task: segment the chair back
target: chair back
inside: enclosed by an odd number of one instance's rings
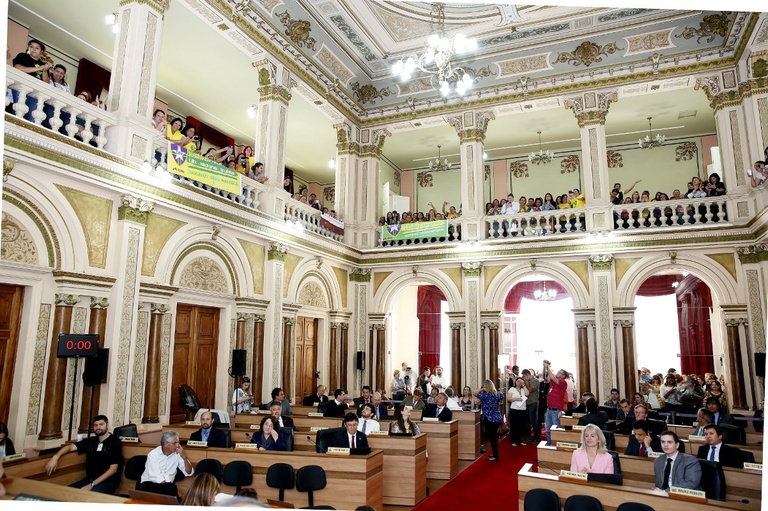
[[[129,424],[125,425],[114,427],[113,434],[116,438],[125,437],[130,437],[137,438],[139,437],[136,424]]]
[[[223,477],[223,467],[220,461],[216,459],[211,458],[207,458],[198,462],[195,468],[195,474],[208,473],[214,476],[217,480],[217,481],[221,482]]]
[[[588,480],[603,483],[621,485],[623,484],[623,477],[621,470],[620,459],[618,453],[612,450],[606,451],[611,455],[613,462],[614,474],[588,474]]]
[[[313,492],[324,489],[327,483],[324,469],[322,467],[315,465],[308,465],[298,469],[296,473],[296,490],[300,492],[308,492],[308,505],[310,508],[314,506]]]
[[[667,430],[667,425],[664,421],[660,420],[652,419],[645,419],[651,432],[655,436],[659,436],[666,428]],[[650,411],[649,414],[650,417]]]
[[[753,452],[748,450],[742,450],[740,449],[741,456],[744,463],[755,463],[755,457]]]
[[[699,462],[701,466],[701,485],[705,492],[707,498],[716,500],[725,501],[726,493],[726,483],[722,465],[718,462],[700,459]]]
[[[608,420],[615,420],[618,410],[612,406],[608,406],[600,405],[597,410],[604,412],[607,416]]]
[[[615,449],[615,437],[613,432],[612,431],[602,430],[602,432],[605,438],[606,445],[606,449],[610,451],[616,450]]]
[[[656,511],[652,507],[642,503],[630,502],[626,502],[618,505],[617,511]]]
[[[248,486],[252,484],[253,480],[252,466],[249,462],[240,460],[239,460],[229,462],[224,468],[223,475],[223,484],[230,486],[235,486],[239,492],[243,486]]]
[[[647,409],[647,418],[650,419],[659,420],[660,418],[660,414],[658,410],[649,409],[648,411]]]
[[[721,428],[723,435],[723,442],[730,445],[746,445],[746,437],[745,430],[739,426],[728,424],[720,424],[719,427]]]
[[[323,430],[318,431],[316,437],[316,452],[321,453],[326,453],[330,442],[333,437],[341,431],[346,429],[342,427],[337,428],[331,428]]]
[[[603,506],[597,498],[587,495],[572,495],[566,500],[563,511],[603,511]]]
[[[527,492],[524,499],[524,511],[560,511],[561,507],[559,497],[554,491],[543,488],[536,488]]]
[[[125,466],[123,475],[127,479],[136,481],[134,489],[138,489],[140,479],[145,469],[147,457],[146,455],[136,455],[129,459]]]
[[[279,435],[282,439],[287,451],[294,451],[294,429],[291,427],[284,427],[280,428]]]
[[[734,420],[734,424],[739,427],[743,429],[746,429],[748,425],[748,421],[737,419],[740,418],[745,418],[745,414],[732,413],[731,416]]]
[[[180,405],[187,413],[195,414],[202,406],[193,389],[188,384],[181,384],[178,389],[180,400]]]
[[[225,440],[225,445],[228,449],[231,445],[231,431],[228,429],[222,429],[218,430],[220,431],[224,434]]]
[[[269,487],[279,489],[279,500],[284,501],[284,491],[287,489],[292,489],[295,484],[295,474],[294,469],[291,465],[284,463],[275,463],[268,468],[266,476],[266,483]]]

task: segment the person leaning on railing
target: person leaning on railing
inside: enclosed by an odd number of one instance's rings
[[[768,177],[768,173],[765,167],[765,161],[757,160],[759,161],[754,162],[754,170],[747,170],[747,174],[750,178],[751,186],[756,187],[760,186],[765,183],[765,181]],[[766,152],[768,152],[768,148],[766,148]]]

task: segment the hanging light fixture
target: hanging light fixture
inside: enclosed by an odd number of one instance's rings
[[[541,135],[541,131],[538,131],[539,149],[538,155],[534,152],[530,153],[528,159],[530,163],[539,165],[539,164],[551,162],[554,156],[553,152],[549,150],[545,151],[547,152],[542,151]]]
[[[428,166],[430,172],[437,172],[442,171],[449,170],[454,166],[449,162],[448,162],[447,158],[441,161],[441,145],[438,145],[438,156],[435,160],[430,160]]]
[[[534,291],[534,296],[537,301],[550,301],[554,300],[557,296],[557,290],[553,289],[547,290],[546,285],[546,281],[543,281],[543,289],[538,289]]]
[[[652,135],[652,125],[651,123],[652,117],[648,117],[649,130],[649,134],[644,138],[638,140],[639,147],[645,149],[652,149],[661,146],[665,142],[666,138],[664,135],[658,134],[654,137]]]
[[[476,39],[467,37],[460,33],[449,39],[445,34],[445,16],[443,3],[435,3],[430,14],[435,28],[429,37],[424,52],[420,55],[414,54],[405,59],[398,60],[392,67],[392,74],[400,77],[403,82],[409,80],[416,69],[429,74],[437,75],[441,94],[446,97],[454,90],[462,97],[471,87],[474,81],[463,67],[453,65],[451,61],[454,55],[460,55],[477,49]]]

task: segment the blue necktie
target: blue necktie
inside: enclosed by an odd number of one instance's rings
[[[201,437],[203,442],[207,442],[210,430],[211,429],[204,429],[203,428]]]
[[[709,459],[711,461],[715,461],[715,456],[717,447],[716,446],[712,446],[711,449],[711,453]]]

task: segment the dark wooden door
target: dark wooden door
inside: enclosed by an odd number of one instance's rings
[[[296,325],[296,379],[295,394],[297,404],[305,396],[311,393],[316,385],[315,380],[315,373],[317,365],[318,327],[318,320],[314,318],[298,317]]]
[[[216,372],[219,319],[219,309],[183,304],[178,304],[177,309],[176,326],[173,351],[172,395],[170,421],[172,423],[185,420],[185,414],[179,403],[178,391],[179,385],[186,384],[193,389],[204,407],[214,407],[214,399],[216,387]]]
[[[0,408],[0,422],[7,424],[9,417],[11,397],[18,342],[19,329],[22,312],[24,288],[20,286],[13,286],[0,284]]]

